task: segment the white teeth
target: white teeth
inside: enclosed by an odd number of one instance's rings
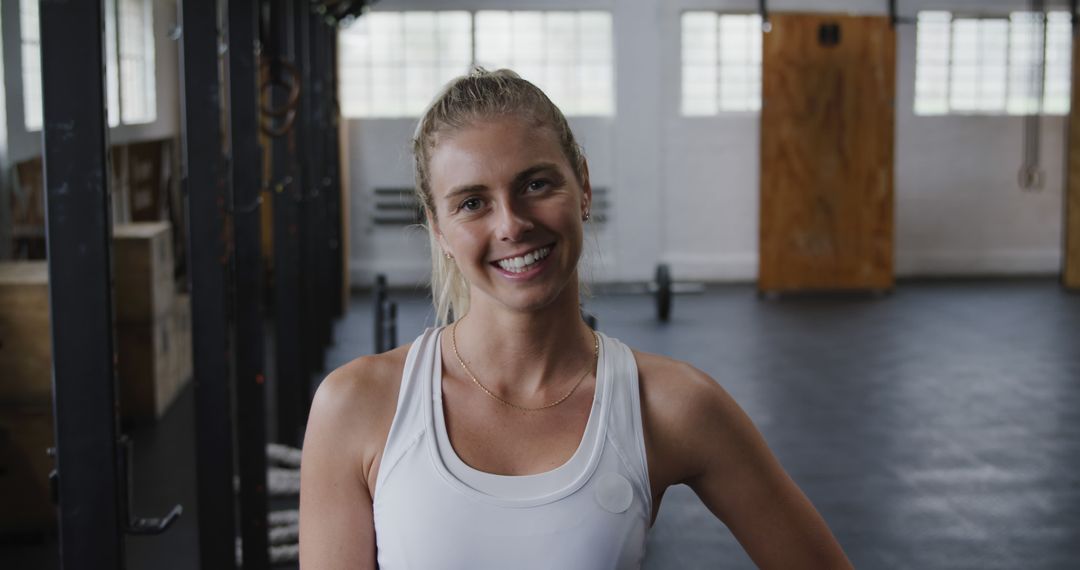
[[[497,264],[503,269],[515,273],[519,273],[525,271],[532,265],[540,260],[544,259],[550,252],[550,247],[543,247],[528,253],[523,256],[498,261]]]

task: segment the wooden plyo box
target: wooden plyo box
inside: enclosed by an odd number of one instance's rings
[[[45,450],[54,445],[52,416],[50,405],[40,406],[0,406],[0,534],[48,532],[56,527],[56,511],[50,497],[48,477],[54,463]]]
[[[117,371],[119,380],[121,417],[125,420],[136,422],[154,421],[164,415],[184,385],[190,380],[192,371],[190,299],[186,294],[177,297],[170,311],[149,324],[120,323],[115,327],[118,347]]]
[[[51,346],[47,263],[42,261],[22,261],[18,262],[0,262],[0,405],[49,405],[51,401]]]
[[[116,322],[121,323],[134,323],[149,324],[170,311],[175,297],[171,225],[167,222],[141,222],[116,225],[113,230],[114,298]]]

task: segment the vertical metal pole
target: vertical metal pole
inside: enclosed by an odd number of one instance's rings
[[[327,65],[324,41],[326,25],[321,18],[311,16],[309,20],[309,57],[311,72],[311,151],[310,158],[313,170],[313,219],[312,228],[314,260],[313,264],[315,288],[321,293],[313,297],[316,312],[317,352],[313,371],[318,372],[323,369],[325,348],[329,345],[331,321],[329,307],[329,283],[328,264],[329,248],[327,236],[326,203],[327,195],[327,163],[325,159],[326,143],[326,84],[324,71]]]
[[[275,332],[276,340],[277,438],[279,442],[296,446],[300,444],[301,400],[298,387],[307,385],[307,377],[302,365],[300,324],[301,320],[299,258],[298,195],[302,192],[303,182],[296,169],[297,132],[295,122],[284,136],[272,138],[272,186],[274,193],[273,218]],[[270,27],[265,53],[272,61],[269,72],[273,75],[284,73],[280,66],[272,60],[293,61],[292,34],[293,3],[289,0],[272,0],[270,8]],[[282,89],[275,89],[273,103],[275,107],[283,106],[288,96]],[[301,100],[308,95],[301,92]]]
[[[231,175],[233,195],[234,245],[236,268],[233,302],[236,310],[236,408],[240,527],[243,569],[269,568],[267,516],[267,477],[263,326],[261,310],[261,251],[259,210],[261,161],[258,133],[258,68],[256,58],[257,19],[254,0],[228,0],[229,81],[231,132]]]
[[[298,154],[302,195],[299,213],[300,256],[299,263],[301,296],[297,300],[301,306],[301,315],[303,375],[298,380],[302,385],[298,387],[297,395],[305,404],[308,398],[310,375],[316,371],[319,351],[317,297],[320,293],[316,286],[317,281],[316,248],[317,222],[315,218],[317,189],[314,182],[318,166],[312,162],[313,127],[312,114],[315,95],[313,90],[311,56],[310,12],[302,6],[294,16],[296,45],[295,61],[301,77],[302,95],[296,118],[296,134],[303,143]],[[301,407],[301,418],[306,417],[307,405]]]
[[[46,190],[46,226],[53,367],[53,408],[59,482],[60,564],[65,569],[124,568],[122,486],[118,470],[116,392],[114,362],[110,200],[104,68],[103,1],[88,0],[75,3],[43,3],[39,4],[43,102],[44,183]]]
[[[340,120],[340,111],[338,87],[338,62],[337,29],[331,26],[327,31],[328,55],[328,81],[327,96],[330,103],[328,118],[328,153],[330,168],[330,183],[328,189],[328,226],[331,255],[331,270],[332,312],[334,316],[343,316],[345,309],[343,298],[343,241],[349,237],[342,235],[341,213],[342,201],[341,193],[340,144],[339,136]]]
[[[384,307],[387,297],[387,280],[384,274],[377,274],[373,291],[374,309],[373,329],[374,337],[374,354],[380,354],[387,350],[385,339],[385,327],[384,320],[385,312]]]
[[[227,168],[223,151],[222,84],[219,71],[217,2],[202,0],[182,1],[183,38],[182,46],[184,182],[189,204],[189,268],[191,287],[197,456],[198,516],[201,568],[235,569],[235,499],[233,489],[233,439],[231,380],[228,338],[229,334],[227,277],[230,258],[226,207],[229,199]]]

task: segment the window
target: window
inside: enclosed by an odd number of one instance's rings
[[[693,11],[683,13],[681,24],[682,58],[682,88],[681,113],[685,116],[714,115],[722,111],[759,111],[761,105],[762,46],[761,18],[757,15],[740,15]]]
[[[152,0],[105,0],[106,93],[108,124],[112,126],[152,122],[156,116],[155,56],[153,36]],[[42,127],[41,58],[39,33],[38,0],[20,0],[20,19],[22,46],[24,121],[26,130],[35,131]]]
[[[20,0],[21,54],[23,80],[24,123],[28,131],[39,130],[42,125],[41,78],[38,0]]]
[[[124,124],[146,123],[154,121],[156,116],[155,53],[154,46],[152,4],[149,0],[120,0],[118,17],[119,27],[119,66],[119,77],[122,81],[120,88],[120,117]],[[115,58],[110,57],[110,63]]]
[[[452,78],[468,71],[471,54],[471,15],[467,12],[373,12],[359,18],[349,27],[339,33],[340,57],[339,71],[342,111],[348,117],[399,117],[418,116],[440,87]]]
[[[1066,114],[1069,108],[1071,51],[1071,22],[1066,12],[1050,12],[1044,20],[1043,14],[1035,12],[1014,12],[1007,17],[957,17],[948,12],[925,11],[919,13],[917,26],[915,112],[921,115],[957,113],[1008,114],[1014,115],[1035,113]]]
[[[441,87],[452,78],[467,73],[471,66],[480,65],[490,69],[508,67],[539,86],[568,115],[610,115],[614,112],[611,16],[603,12],[562,12],[456,11],[408,12],[372,12],[356,20],[354,24],[339,34],[340,58],[339,76],[343,114],[348,117],[414,117],[419,115]]]
[[[566,115],[614,115],[612,38],[612,23],[610,14],[603,12],[535,12],[481,11],[476,13],[476,64],[489,69],[510,68],[537,85]]]

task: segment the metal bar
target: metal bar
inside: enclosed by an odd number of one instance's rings
[[[310,78],[311,132],[310,159],[312,167],[312,195],[313,207],[311,228],[314,278],[316,290],[327,292],[325,220],[325,187],[324,182],[326,167],[324,160],[325,130],[324,112],[325,102],[323,71],[325,67],[322,44],[322,30],[323,24],[320,18],[309,17],[309,42],[308,59],[311,71]],[[315,325],[317,336],[315,365],[312,370],[317,373],[322,370],[323,352],[329,341],[329,314],[326,295],[312,296],[315,313]]]
[[[344,314],[345,308],[343,285],[344,270],[343,251],[343,240],[349,237],[342,235],[342,195],[340,159],[340,105],[338,99],[338,64],[337,27],[328,27],[328,96],[330,103],[328,122],[328,155],[330,163],[330,183],[328,187],[328,218],[329,243],[331,250],[331,290],[333,294],[333,315],[339,317]]]
[[[374,312],[373,326],[374,348],[374,354],[380,354],[386,351],[384,318],[385,314],[384,307],[387,297],[387,281],[385,275],[381,274],[376,274],[375,283],[373,290]]]
[[[239,523],[242,542],[242,567],[246,569],[269,569],[268,517],[264,344],[261,300],[262,286],[261,226],[260,222],[261,160],[258,136],[258,68],[256,57],[257,20],[254,0],[228,0],[228,42],[230,111],[232,204],[234,232],[233,236],[236,268],[233,301],[236,312],[236,415],[239,488]]]
[[[228,200],[228,173],[222,150],[223,123],[218,46],[218,11],[216,2],[200,0],[182,1],[182,49],[184,176],[189,211],[189,271],[191,283],[192,321],[196,418],[198,520],[201,568],[235,568],[235,498],[233,490],[233,427],[231,419],[231,371],[228,341],[229,334],[227,273],[230,260],[226,205]]]
[[[297,300],[301,306],[301,315],[303,375],[296,380],[304,385],[308,384],[309,376],[314,372],[315,334],[315,316],[313,294],[317,291],[313,284],[315,276],[312,265],[312,235],[315,225],[312,218],[314,189],[312,181],[311,146],[311,109],[312,93],[310,55],[310,32],[308,24],[308,11],[301,7],[293,17],[295,44],[294,59],[300,75],[302,97],[296,115],[296,131],[298,139],[304,142],[297,154],[301,185],[300,190],[302,198],[299,204],[299,239],[300,243],[299,270],[303,278],[300,283],[300,296]],[[302,385],[297,392],[297,397],[303,397]]]
[[[331,253],[328,227],[329,223],[328,216],[329,164],[327,159],[328,99],[326,71],[329,65],[326,38],[329,28],[322,18],[311,17],[312,51],[312,79],[314,115],[313,152],[317,170],[314,182],[317,193],[316,205],[317,271],[318,290],[325,293],[331,291],[330,257]],[[317,373],[324,368],[325,350],[331,343],[332,331],[332,320],[331,295],[322,294],[315,296],[318,304],[319,352]]]
[[[102,0],[91,0],[75,3],[41,3],[39,7],[42,77],[44,180],[46,199],[46,228],[53,365],[53,410],[59,495],[60,558],[63,569],[121,568],[125,566],[122,503],[123,488],[117,451],[118,418],[115,405],[117,394],[114,363],[110,198],[110,176],[104,78],[104,16]]]
[[[274,197],[273,215],[274,219],[274,321],[276,344],[277,441],[297,447],[302,439],[299,432],[302,399],[298,395],[298,387],[306,384],[302,356],[300,323],[301,319],[299,258],[298,197],[303,185],[296,168],[297,134],[295,122],[284,136],[272,138],[272,174]],[[294,60],[293,55],[293,2],[286,0],[272,0],[270,7],[270,29],[268,33],[267,56],[273,61]],[[279,88],[272,95],[274,107],[283,106],[289,95]],[[275,67],[271,66],[270,73],[281,73]],[[301,99],[308,95],[301,92]]]

